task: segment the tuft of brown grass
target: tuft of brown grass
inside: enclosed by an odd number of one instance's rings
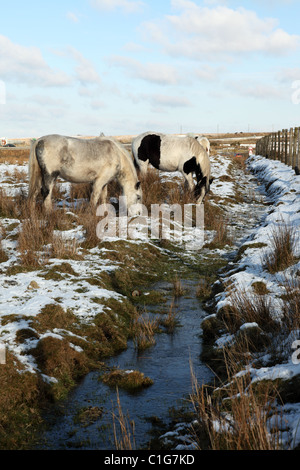
[[[137,370],[129,371],[124,371],[119,369],[115,369],[106,373],[102,377],[102,381],[111,387],[115,387],[122,388],[130,392],[134,392],[143,388],[151,386],[154,382],[149,377],[145,377],[143,373]]]
[[[206,199],[205,204],[205,210],[204,217],[205,229],[215,231],[215,235],[213,239],[210,243],[206,244],[205,247],[213,249],[217,248],[221,248],[227,245],[231,245],[232,241],[228,233],[228,226],[224,215],[221,209],[210,201]]]
[[[212,294],[212,286],[215,280],[215,276],[208,276],[200,279],[199,284],[196,291],[196,296],[200,298],[202,300],[207,300]]]
[[[138,351],[141,351],[155,344],[155,334],[159,331],[159,327],[160,321],[158,318],[151,318],[144,313],[136,315],[135,319],[134,319],[132,328],[133,334],[133,339],[135,346]]]
[[[174,307],[174,303],[171,303],[167,314],[163,316],[160,321],[160,324],[166,328],[167,332],[172,334],[177,326],[178,326],[178,322],[177,318],[178,314],[175,308]]]
[[[225,314],[223,319],[229,331],[235,333],[243,323],[257,323],[263,331],[273,332],[278,330],[278,323],[273,319],[270,299],[266,296],[260,295],[255,295],[254,293],[241,290],[236,290],[230,295],[231,305],[228,310],[227,314]]]
[[[143,203],[147,208],[149,212],[151,208],[151,204],[161,204],[164,200],[164,193],[163,188],[159,174],[158,170],[151,168],[149,168],[146,174],[139,176],[143,193]]]
[[[300,327],[300,280],[298,276],[293,279],[286,279],[283,285],[285,289],[285,293],[281,297],[284,301],[283,316],[283,320],[285,325],[288,329],[288,331],[298,330]]]
[[[77,209],[76,213],[78,217],[78,223],[83,226],[84,233],[85,237],[85,242],[81,245],[85,248],[89,249],[94,247],[98,245],[100,241],[97,235],[97,225],[101,219],[96,214],[96,210],[89,204],[83,204]]]
[[[195,410],[199,425],[194,428],[195,439],[199,449],[203,447],[213,450],[280,450],[280,417],[274,406],[278,397],[278,393],[273,383],[265,381],[257,385],[253,384],[249,372],[239,373],[236,358],[228,353],[226,357],[227,375],[227,382],[217,388],[210,387],[206,385],[198,386],[195,376],[192,371],[193,392],[191,396],[191,400]],[[268,420],[272,414],[275,425],[270,433]]]
[[[48,257],[48,253],[43,249],[45,245],[47,245],[53,241],[53,225],[50,219],[44,216],[37,211],[32,211],[27,219],[23,220],[19,233],[18,242],[18,246],[20,253],[21,262],[23,266],[34,267],[39,267],[47,261]]]
[[[0,217],[15,218],[20,217],[20,212],[22,212],[23,202],[24,204],[24,199],[25,199],[21,193],[20,194],[15,196],[15,197],[8,196],[6,192],[3,188],[0,188]]]
[[[118,390],[117,388],[117,395],[116,412],[113,411],[112,415],[113,419],[113,428],[115,448],[122,451],[127,450],[136,450],[135,439],[135,425],[134,421],[131,421],[129,416],[123,413]]]
[[[83,259],[83,256],[79,254],[79,242],[75,239],[67,239],[61,234],[55,234],[52,239],[51,248],[51,257],[54,258],[66,259],[81,260]]]
[[[272,230],[270,239],[271,251],[267,253],[263,256],[262,263],[269,272],[273,274],[279,271],[281,271],[287,268],[296,262],[294,251],[296,240],[296,235],[297,235],[295,227],[291,226],[286,223],[282,223],[277,226]]]
[[[177,298],[182,296],[185,294],[185,290],[183,286],[182,285],[180,278],[179,279],[176,273],[176,276],[174,280],[173,281],[173,294],[175,298]]]
[[[195,197],[187,187],[183,181],[162,181],[158,170],[151,168],[150,167],[145,175],[140,175],[140,177],[143,193],[143,203],[147,208],[149,212],[152,204],[161,204],[166,203],[171,205],[178,204],[182,206],[185,204],[195,204]]]

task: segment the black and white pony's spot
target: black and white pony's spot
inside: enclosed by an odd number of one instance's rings
[[[161,139],[159,135],[151,134],[146,136],[142,139],[141,143],[138,149],[138,159],[144,162],[148,160],[151,165],[157,169],[159,169],[161,152]]]
[[[186,161],[184,165],[183,166],[183,170],[187,175],[191,173],[195,173],[197,184],[200,184],[203,178],[203,174],[201,169],[201,165],[197,162],[197,160],[195,156],[190,159],[191,160]]]
[[[184,173],[188,174],[187,175],[191,173],[196,172],[197,165],[197,161],[195,156],[189,160],[184,163],[183,168]]]

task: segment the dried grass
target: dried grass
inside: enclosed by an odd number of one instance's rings
[[[246,373],[239,373],[236,357],[228,352],[226,356],[227,374],[226,384],[215,389],[206,385],[198,386],[195,376],[192,371],[193,392],[191,399],[200,426],[194,428],[195,437],[200,450],[204,443],[211,450],[279,450],[280,417],[274,406],[278,397],[278,393],[272,382],[266,382],[256,385],[252,384],[250,375]],[[271,434],[268,424],[268,419],[272,414],[275,424]]]
[[[279,271],[281,271],[287,268],[296,262],[294,251],[295,245],[297,238],[297,233],[295,227],[286,223],[283,223],[278,225],[272,230],[270,239],[271,251],[263,255],[262,263],[269,272],[273,274]]]
[[[278,330],[278,323],[273,319],[270,299],[266,296],[260,295],[255,295],[254,293],[241,290],[237,290],[231,293],[230,300],[231,304],[224,316],[223,319],[228,329],[231,333],[235,333],[243,323],[256,323],[265,331],[273,332]]]
[[[136,315],[135,319],[134,319],[132,328],[134,345],[139,352],[155,344],[155,334],[159,331],[159,327],[160,321],[158,318],[151,318],[144,313]]]
[[[127,450],[136,450],[135,439],[135,426],[134,421],[131,421],[129,416],[124,414],[121,404],[118,389],[117,390],[117,411],[112,413],[113,421],[113,425],[114,441],[116,450],[124,451]]]

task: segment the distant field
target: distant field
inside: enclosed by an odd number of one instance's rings
[[[266,133],[235,133],[231,134],[205,134],[210,140],[216,150],[223,147],[223,146],[242,147],[249,145],[255,145],[256,141],[266,135]],[[29,157],[31,138],[26,138],[20,139],[14,138],[16,139],[8,139],[8,143],[14,143],[17,147],[0,147],[0,163],[6,162],[13,163],[17,159],[20,164],[20,160],[24,159],[25,162]],[[136,136],[130,135],[121,135],[117,136],[112,136],[127,146],[128,150],[132,139]],[[94,137],[92,136],[77,136],[84,139]]]

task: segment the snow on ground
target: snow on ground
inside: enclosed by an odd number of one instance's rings
[[[283,224],[294,227],[296,235],[294,253],[296,257],[300,257],[300,238],[298,233],[300,224],[300,177],[295,175],[294,170],[278,161],[269,160],[258,156],[250,158],[249,165],[251,171],[255,173],[256,177],[268,187],[268,195],[273,204],[270,208],[261,226],[257,227],[249,238],[244,244],[247,248],[242,255],[238,265],[238,272],[227,275],[226,280],[231,281],[235,286],[245,290],[251,290],[251,285],[255,282],[265,282],[266,286],[269,291],[275,307],[280,307],[280,299],[277,298],[284,292],[280,286],[278,281],[286,279],[294,279],[297,275],[300,269],[300,261],[283,272],[272,274],[265,270],[262,264],[263,256],[270,251],[270,246],[273,230],[280,225]],[[221,294],[217,304],[218,310],[230,302],[230,297],[224,293]],[[237,271],[236,266],[234,271]]]
[[[256,228],[244,243],[244,249],[237,266],[226,274],[223,280],[226,285],[230,285],[230,289],[216,296],[217,306],[217,311],[226,305],[230,305],[235,292],[241,290],[248,292],[253,292],[251,288],[254,282],[264,282],[267,289],[266,297],[271,304],[273,316],[280,320],[284,301],[281,296],[286,292],[282,284],[299,280],[300,264],[299,258],[300,254],[300,239],[299,235],[300,217],[300,176],[296,176],[293,169],[278,161],[269,160],[260,156],[249,157],[249,168],[266,188],[267,194],[272,203],[266,214],[262,224]],[[295,231],[295,239],[294,254],[297,262],[283,271],[272,274],[265,269],[262,262],[264,255],[271,251],[271,242],[273,230],[281,224],[293,227]],[[283,380],[288,380],[300,374],[299,355],[293,348],[294,341],[299,338],[299,331],[293,331],[286,340],[281,340],[280,351],[278,355],[278,363],[272,366],[250,369],[252,380],[256,381],[279,378]],[[282,433],[282,445],[288,448],[295,447],[300,444],[300,403],[295,404],[285,404],[282,409],[281,425]],[[221,348],[228,342],[233,340],[232,335],[226,334],[216,340],[216,347]],[[272,426],[272,420],[270,420],[270,430]],[[266,361],[270,358],[266,356]]]
[[[55,280],[43,277],[43,273],[61,264],[67,260],[53,259],[49,260],[44,270],[25,272],[17,272],[12,275],[7,274],[7,269],[19,264],[17,237],[22,222],[18,219],[2,218],[0,222],[5,232],[0,244],[8,256],[8,260],[1,263],[0,286],[0,346],[4,344],[6,349],[11,351],[23,365],[25,369],[32,372],[37,370],[34,359],[26,352],[35,345],[33,340],[20,344],[15,340],[19,330],[29,328],[31,319],[40,313],[42,308],[49,304],[58,303],[63,299],[62,305],[65,310],[69,309],[84,322],[93,321],[94,316],[103,311],[105,300],[111,298],[122,300],[122,296],[114,292],[89,283],[86,279],[117,268],[117,263],[105,258],[105,248],[94,247],[81,261],[72,260],[71,265],[77,276],[75,280],[73,275],[64,274],[63,278]],[[21,165],[4,163],[0,165],[0,177],[1,187],[7,196],[12,196],[22,190],[26,195],[28,186],[28,164]],[[175,231],[171,230],[170,239],[186,247],[189,257],[201,249],[204,242],[203,210],[199,218],[199,223],[197,227],[189,226],[182,230],[181,224],[174,222]],[[228,171],[230,159],[217,156],[212,158],[213,174],[216,182],[215,191],[220,191],[224,197],[233,194],[233,182],[225,181],[218,183],[218,178],[222,176],[229,176]],[[132,243],[151,242],[143,224],[136,223],[135,239],[131,239]],[[75,239],[80,242],[83,237],[82,227],[78,224],[75,228],[59,233],[67,239]],[[175,180],[181,181],[183,177],[179,172],[171,173],[161,172],[162,181]],[[70,187],[69,183],[62,182],[61,186],[68,194]],[[146,225],[150,228],[150,220],[148,216],[145,220]],[[108,238],[111,241],[120,239],[116,238]],[[5,321],[1,322],[1,318],[6,317]],[[206,233],[206,241],[210,235]],[[223,192],[219,187],[223,185]],[[10,315],[12,320],[7,321]],[[92,301],[97,298],[97,303]]]
[[[71,278],[67,276],[58,281],[46,279],[40,276],[41,272],[23,272],[8,276],[5,270],[18,261],[17,243],[12,235],[17,235],[20,221],[16,219],[0,219],[3,227],[15,225],[14,229],[10,231],[10,237],[2,240],[2,246],[10,258],[1,264],[0,287],[0,318],[12,314],[12,321],[0,325],[0,342],[10,349],[23,364],[26,370],[35,371],[36,365],[33,358],[25,353],[34,344],[19,344],[15,341],[17,330],[29,327],[29,318],[38,314],[42,307],[50,303],[55,303],[58,298],[64,298],[64,308],[69,308],[83,320],[91,320],[95,314],[102,311],[103,305],[93,304],[90,299],[122,298],[119,294],[85,282],[85,277],[116,269],[116,264],[106,259],[101,248],[96,248],[82,261],[72,261],[72,267],[79,276],[81,292],[77,293]],[[237,212],[237,205],[228,203],[228,212],[231,213],[233,223],[241,213],[244,218],[244,231],[247,235],[244,245],[247,249],[241,255],[238,265],[233,271],[226,274],[224,281],[228,281],[233,289],[239,287],[249,291],[254,282],[260,281],[266,284],[275,315],[280,315],[283,300],[279,297],[284,292],[279,282],[288,279],[294,279],[300,273],[300,262],[280,273],[273,275],[262,268],[262,257],[270,248],[270,238],[273,228],[284,222],[293,226],[298,231],[300,220],[300,176],[296,176],[293,170],[280,162],[266,159],[259,156],[254,156],[249,159],[249,168],[266,187],[268,197],[273,204],[268,208],[263,223],[248,231],[247,220],[253,216],[249,211],[249,205],[241,203]],[[230,157],[211,156],[212,174],[215,178],[211,189],[214,195],[220,198],[231,198],[235,193],[235,182],[229,171]],[[285,361],[272,367],[263,367],[259,369],[251,369],[253,380],[262,380],[268,377],[290,378],[300,373],[300,366],[293,364],[290,346],[294,337],[287,341]],[[300,404],[285,404],[283,409],[285,424],[282,437],[283,444],[288,446],[300,444]],[[27,190],[27,183],[23,177],[17,184],[13,176],[20,170],[27,173],[27,166],[0,164],[0,178],[1,186],[9,196],[17,190]],[[223,292],[216,297],[218,310],[230,302],[230,292]],[[81,239],[82,235],[81,226],[65,233],[65,237]],[[218,347],[233,339],[227,336],[218,339]],[[295,249],[295,255],[300,257],[300,241],[298,237]],[[182,178],[182,174],[164,174],[163,178],[167,179],[171,177]],[[44,333],[61,337],[61,330]],[[48,268],[64,261],[56,259],[51,261]],[[188,235],[188,241],[196,238],[192,231]],[[35,281],[38,287],[32,288],[32,281]],[[44,380],[52,380],[49,376]]]

